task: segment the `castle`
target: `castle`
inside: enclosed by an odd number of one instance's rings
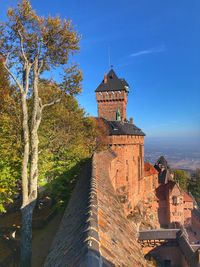
[[[135,208],[139,203],[143,203],[143,206],[149,207],[157,218],[152,218],[154,221],[154,225],[164,227],[177,228],[181,225],[188,224],[190,220],[194,202],[191,196],[181,190],[178,184],[173,181],[173,175],[164,157],[161,157],[155,165],[155,167],[149,163],[144,161],[144,140],[145,134],[137,127],[133,123],[133,119],[128,120],[126,114],[126,106],[128,101],[129,87],[128,83],[123,79],[119,79],[112,68],[108,73],[104,75],[104,79],[96,89],[96,98],[98,106],[98,118],[103,120],[108,130],[107,144],[115,155],[110,161],[109,171],[110,178],[117,194],[123,203],[127,216],[133,213]],[[105,154],[110,152],[108,149]]]
[[[80,174],[75,188],[65,212],[59,228],[43,267],[65,266],[74,267],[150,267],[155,266],[145,260],[152,257],[161,266],[200,267],[200,214],[199,210],[194,208],[194,199],[188,193],[183,191],[173,179],[173,173],[164,157],[160,157],[154,166],[148,162],[144,162],[144,132],[133,123],[133,119],[128,120],[126,116],[126,106],[128,101],[129,87],[128,83],[123,79],[119,79],[112,68],[104,77],[102,81],[95,91],[98,108],[98,117],[96,121],[99,128],[103,129],[104,138],[100,141],[104,143],[103,150],[94,153],[93,157],[88,161]],[[193,245],[191,237],[198,242]]]

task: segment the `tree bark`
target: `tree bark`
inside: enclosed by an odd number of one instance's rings
[[[32,200],[36,200],[37,196],[37,190],[38,170],[38,147],[39,143],[38,134],[38,130],[41,120],[41,108],[39,104],[38,85],[38,60],[36,59],[34,64],[33,77],[34,82],[33,83],[33,107],[31,125],[31,132],[30,136],[31,144],[31,152],[30,173],[30,197]]]
[[[24,148],[22,166],[22,191],[23,197],[22,208],[27,205],[28,201],[28,195],[29,191],[28,184],[28,169],[30,144],[29,143],[29,136],[28,117],[28,111],[26,99],[26,94],[24,93],[22,93],[21,99],[23,115],[23,123],[22,121],[23,130]]]
[[[22,123],[23,131],[24,148],[22,166],[22,205],[21,209],[22,223],[20,245],[20,267],[31,267],[31,251],[32,229],[32,217],[33,209],[34,205],[30,205],[29,196],[29,175],[28,168],[29,162],[30,146],[29,127],[28,122],[29,118],[28,114],[27,97],[27,91],[26,89],[28,85],[27,77],[29,76],[29,71],[24,67],[23,78],[23,87],[21,91],[21,100],[23,119]]]
[[[34,208],[36,204],[37,196],[38,165],[38,144],[39,146],[38,130],[41,120],[42,108],[39,103],[38,86],[38,60],[36,59],[33,70],[33,106],[31,120],[31,126],[28,125],[28,110],[23,109],[23,124],[27,127],[23,128],[25,145],[24,148],[23,173],[22,177],[23,185],[23,202],[21,210],[22,214],[21,244],[21,250],[20,267],[31,267],[32,247],[32,217]],[[26,143],[29,145],[30,142],[30,151],[27,155],[27,151]],[[28,167],[28,163],[30,163],[30,173],[27,172]],[[27,143],[25,140],[28,138]],[[30,133],[27,135],[26,133]]]
[[[32,248],[32,218],[33,212],[35,205],[35,201],[32,202],[21,209],[22,216],[21,241],[21,246],[20,263],[20,267],[29,267],[31,266]]]

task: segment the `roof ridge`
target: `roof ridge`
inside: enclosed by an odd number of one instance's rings
[[[97,189],[97,185],[95,177],[96,177],[96,172],[95,155],[93,155],[92,160],[91,166],[92,170],[91,173],[89,190],[88,199],[88,207],[87,216],[88,214],[86,221],[87,223],[85,232],[86,232],[85,244],[87,249],[86,257],[85,260],[87,264],[85,265],[88,267],[92,267],[99,266],[99,262],[101,261],[100,247],[99,246],[100,241],[99,237],[98,216],[98,206]]]

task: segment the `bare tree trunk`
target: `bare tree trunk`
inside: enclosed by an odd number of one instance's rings
[[[35,205],[35,201],[32,202],[21,209],[22,219],[21,240],[20,238],[21,244],[21,248],[20,263],[20,267],[29,267],[31,266],[32,250],[32,218],[33,212]]]
[[[28,110],[27,106],[26,93],[23,93],[21,98],[23,115],[23,132],[24,146],[24,150],[22,166],[22,184],[23,200],[21,209],[22,221],[21,235],[20,246],[20,253],[21,251],[20,260],[20,266],[23,267],[27,267],[31,266],[31,261],[30,263],[31,256],[31,252],[32,226],[31,222],[32,218],[32,208],[30,207],[29,200],[29,187],[28,183],[29,179],[28,169],[29,157],[29,152],[30,148],[29,141],[29,136],[28,115]]]
[[[33,85],[33,107],[31,125],[31,136],[30,134],[31,142],[31,148],[30,177],[30,196],[32,200],[36,200],[37,198],[37,190],[38,170],[38,147],[39,143],[38,134],[38,130],[41,120],[41,108],[39,103],[38,86],[38,60],[36,59],[34,64],[33,79],[34,80]]]
[[[27,94],[23,93],[21,99],[23,115],[23,124],[22,122],[23,127],[23,131],[24,147],[23,159],[22,166],[22,188],[23,200],[22,207],[26,206],[26,205],[28,202],[28,195],[29,191],[28,184],[28,172],[29,154],[30,147],[29,140],[29,135],[28,116],[28,111],[26,99],[26,95]]]
[[[23,189],[23,203],[21,213],[22,211],[22,220],[21,243],[21,252],[20,267],[31,267],[32,247],[32,221],[33,211],[36,204],[37,196],[37,191],[38,169],[38,147],[39,143],[38,134],[38,129],[41,121],[41,117],[42,109],[39,102],[38,87],[38,63],[37,58],[34,65],[33,100],[33,105],[30,130],[29,132],[30,136],[30,169],[29,176],[27,176],[28,186],[24,180],[25,192]],[[28,165],[25,166],[28,168]],[[28,120],[27,125],[28,127]]]

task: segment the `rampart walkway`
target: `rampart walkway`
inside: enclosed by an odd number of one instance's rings
[[[177,236],[177,233],[181,230],[179,229],[160,229],[158,230],[153,230],[141,231],[139,232],[139,236],[138,240],[140,241],[149,240],[176,240]]]
[[[146,267],[146,263],[140,247],[137,241],[136,231],[133,227],[132,223],[126,218],[122,205],[116,196],[108,175],[110,161],[115,156],[107,151],[106,153],[102,152],[94,155],[93,159],[83,169],[64,215],[58,232],[55,238],[48,256],[43,267],[53,267],[57,266],[62,267],[70,266],[83,267],[113,267],[115,266]]]

